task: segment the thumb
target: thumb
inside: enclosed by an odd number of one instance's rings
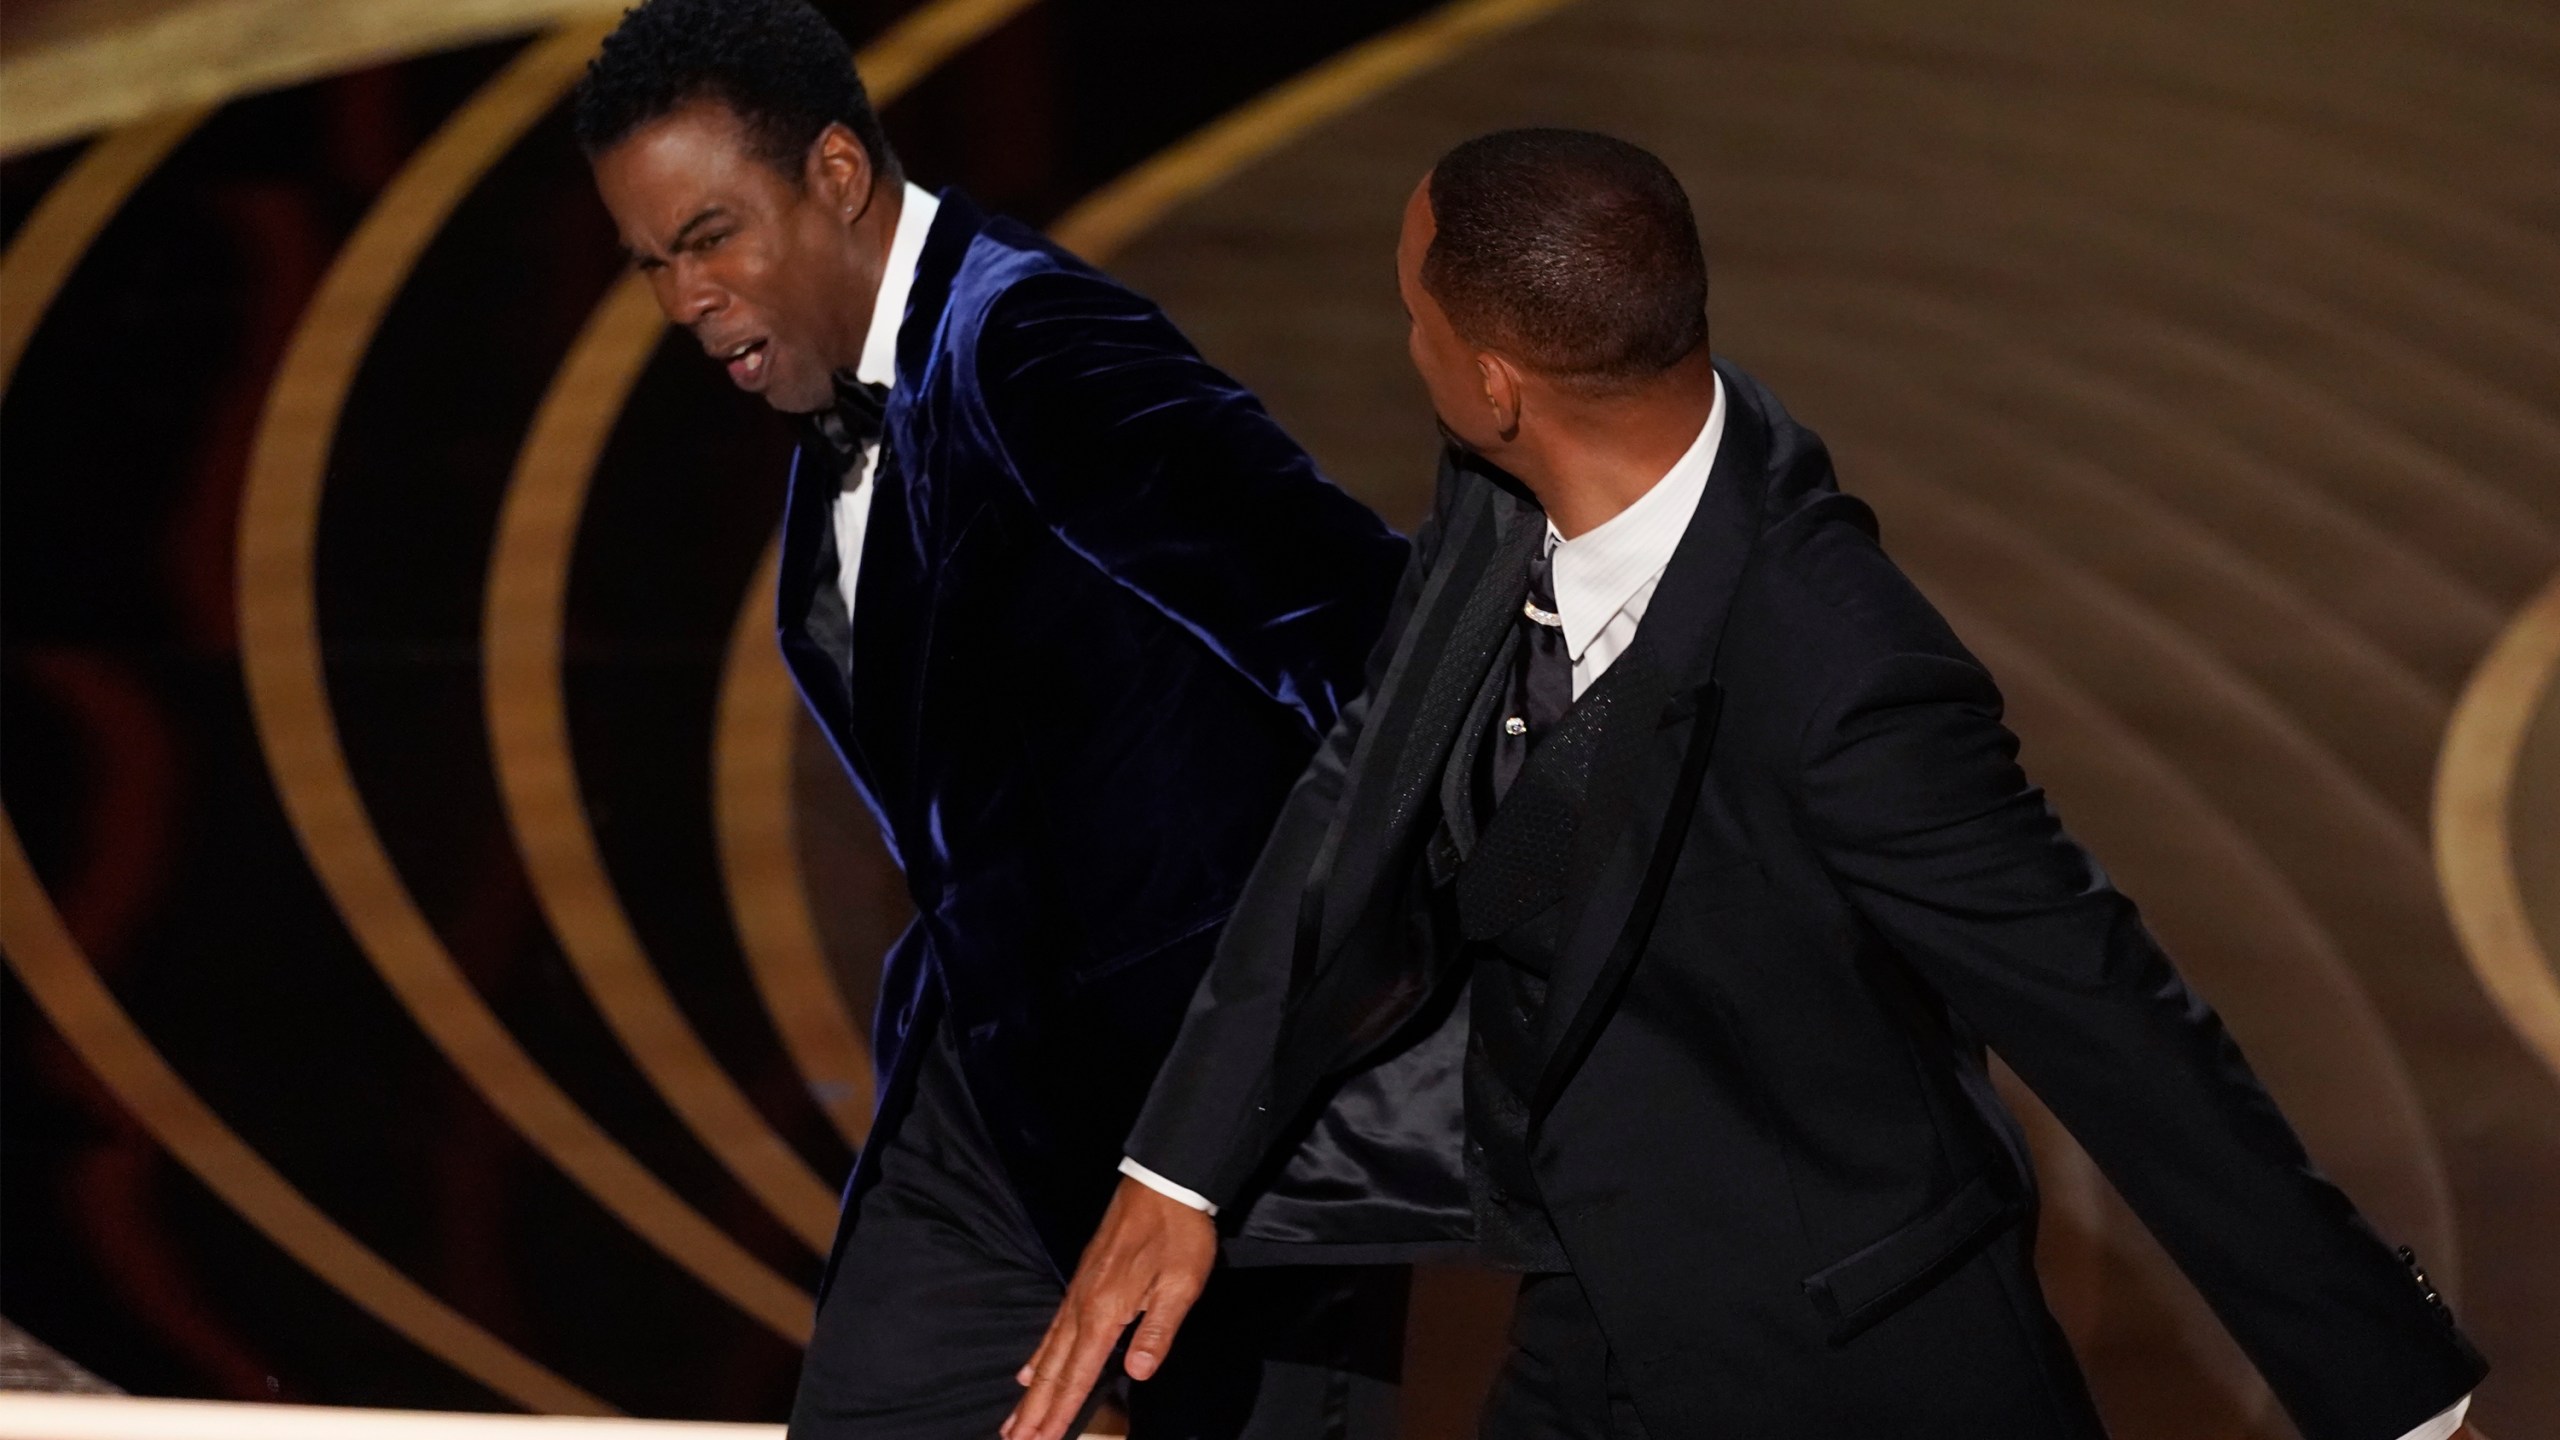
[[[1132,1380],[1143,1381],[1152,1377],[1161,1367],[1198,1293],[1195,1287],[1169,1285],[1152,1298],[1133,1335],[1123,1361],[1123,1368]]]

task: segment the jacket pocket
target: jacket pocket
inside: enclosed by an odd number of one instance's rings
[[[1831,1343],[1840,1345],[1877,1323],[1972,1256],[2015,1217],[2015,1209],[1989,1175],[1979,1175],[1944,1200],[1885,1237],[1808,1276],[1802,1283],[1808,1298],[1826,1322]]]

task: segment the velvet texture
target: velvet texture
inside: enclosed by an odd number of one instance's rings
[[[1108,1200],[1125,1137],[1288,789],[1356,689],[1406,556],[1406,543],[1327,481],[1246,390],[1204,361],[1157,309],[1026,230],[947,192],[927,242],[901,333],[855,606],[847,623],[829,508],[841,484],[828,455],[803,449],[786,511],[778,616],[782,650],[804,697],[848,767],[905,873],[918,915],[886,961],[875,1038],[883,1136],[902,1118],[921,1041],[946,1016],[986,1126],[1052,1255],[1071,1267]]]

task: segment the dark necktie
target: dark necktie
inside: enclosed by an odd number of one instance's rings
[[[1552,543],[1547,543],[1532,562],[1527,596],[1515,625],[1518,637],[1512,674],[1486,750],[1486,778],[1491,802],[1497,806],[1525,765],[1531,749],[1562,718],[1573,703],[1572,667],[1555,599],[1552,574]]]

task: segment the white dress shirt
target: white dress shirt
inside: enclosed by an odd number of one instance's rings
[[[1581,535],[1567,540],[1549,524],[1546,535],[1556,606],[1572,667],[1573,694],[1578,699],[1631,645],[1651,599],[1704,494],[1722,438],[1727,408],[1719,375],[1709,417],[1693,443],[1664,476],[1624,510]],[[1214,1216],[1218,1211],[1206,1198],[1124,1158],[1120,1172],[1171,1198]],[[2467,1416],[2468,1395],[2400,1440],[2450,1440]]]
[[[1721,380],[1717,375],[1711,412],[1689,447],[1660,479],[1625,509],[1581,535],[1567,540],[1549,522],[1546,539],[1556,606],[1572,668],[1573,695],[1577,699],[1629,648],[1657,587],[1702,498],[1720,446],[1727,411]]]
[[[863,349],[854,369],[859,381],[894,388],[897,342],[923,247],[939,205],[939,197],[910,182],[904,185],[901,212],[889,247]],[[876,438],[865,446],[854,480],[832,501],[831,512],[839,558],[839,584],[848,617],[852,615],[881,442]]]

